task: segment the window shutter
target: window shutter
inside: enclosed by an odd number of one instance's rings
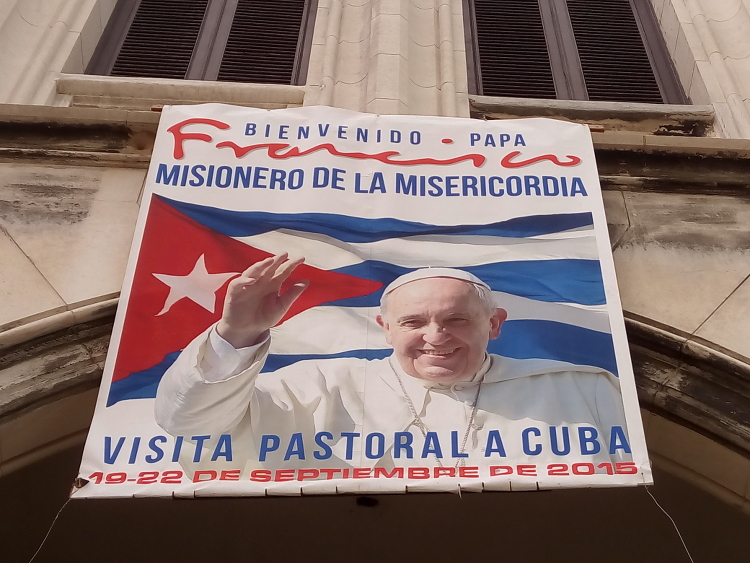
[[[538,0],[516,0],[510,1],[488,0],[474,0],[474,8],[481,73],[481,85],[478,93],[490,96],[501,96],[555,99],[556,93]]]
[[[181,79],[185,77],[202,24],[209,0],[141,0],[127,34],[110,73],[113,76],[173,78]]]
[[[304,0],[239,0],[234,16],[218,74],[218,80],[223,81],[289,84],[293,81],[295,61],[302,38],[300,33],[305,5]]]
[[[621,101],[655,103],[662,103],[662,96],[629,0],[567,0],[567,6],[574,33],[589,99],[596,101]]]

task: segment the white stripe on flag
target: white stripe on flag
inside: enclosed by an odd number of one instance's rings
[[[289,252],[292,257],[304,256],[308,264],[323,269],[335,269],[359,263],[366,260],[378,260],[404,267],[444,266],[463,267],[509,261],[572,259],[599,260],[593,231],[584,237],[556,239],[525,239],[463,236],[455,237],[410,237],[390,239],[371,243],[346,243],[327,236],[294,231],[280,230],[249,237],[237,237],[236,240],[273,254]]]
[[[493,292],[493,297],[497,306],[504,309],[508,312],[508,320],[534,319],[552,321],[576,326],[600,332],[611,333],[606,305],[596,305],[590,306],[567,303],[542,302],[511,294],[500,292]]]
[[[331,354],[364,349],[385,349],[390,347],[385,340],[382,329],[375,320],[380,308],[320,306],[304,311],[272,329],[271,354]],[[544,303],[504,293],[494,292],[495,301],[509,313],[508,320],[543,320],[559,322],[601,332],[609,333],[610,329],[605,306],[583,306],[555,303]],[[321,339],[321,327],[327,327],[325,338]]]

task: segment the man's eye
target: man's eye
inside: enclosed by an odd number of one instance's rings
[[[402,322],[401,321],[400,326],[406,328],[416,328],[421,327],[423,323],[421,321],[415,320],[407,320]]]

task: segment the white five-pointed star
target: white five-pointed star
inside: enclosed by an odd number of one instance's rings
[[[205,264],[205,255],[201,255],[196,262],[191,272],[184,276],[179,276],[163,274],[152,274],[159,280],[170,287],[170,291],[162,309],[156,316],[164,314],[169,311],[173,304],[181,299],[187,298],[214,314],[216,306],[216,293],[224,284],[227,280],[239,274],[240,272],[208,273]]]

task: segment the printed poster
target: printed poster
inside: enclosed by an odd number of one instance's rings
[[[587,126],[545,119],[491,121],[419,116],[378,116],[325,107],[264,110],[211,104],[165,107],[161,119],[93,423],[87,441],[74,497],[293,495],[433,491],[506,491],[649,484],[651,477],[591,140]]]

